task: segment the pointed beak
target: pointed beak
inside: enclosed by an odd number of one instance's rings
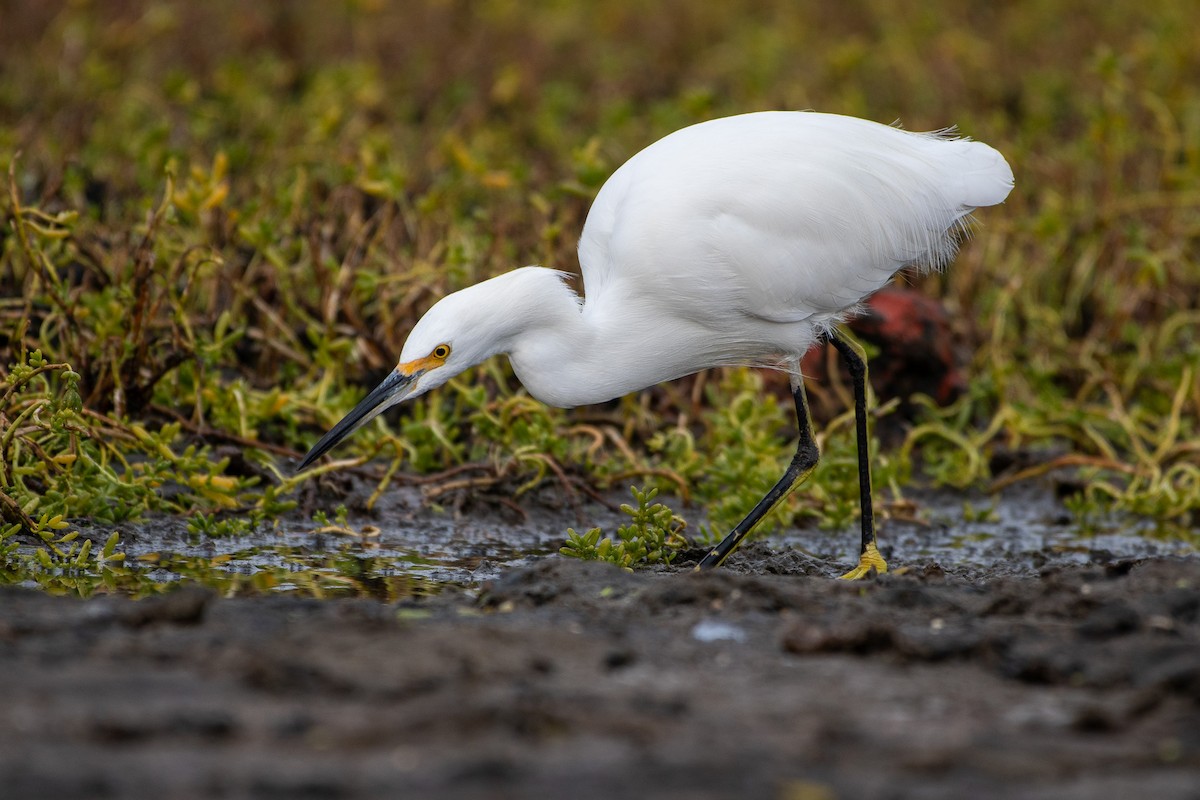
[[[408,396],[421,372],[405,373],[395,369],[389,376],[374,389],[353,409],[316,443],[300,463],[296,471],[302,471],[352,433],[384,410],[402,401]]]

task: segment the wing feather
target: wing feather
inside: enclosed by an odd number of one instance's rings
[[[809,112],[764,112],[714,120],[675,132],[634,156],[602,187],[586,223],[579,249],[588,302],[619,286],[642,295],[652,292],[665,311],[706,320],[718,313],[736,313],[777,322],[794,322],[841,313],[884,285],[899,270],[907,266],[940,267],[952,259],[972,209],[1001,202],[1012,187],[1012,173],[1001,155],[986,145],[940,133],[920,134],[850,117]]]

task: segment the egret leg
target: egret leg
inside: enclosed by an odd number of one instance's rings
[[[871,491],[871,482],[868,447],[866,386],[867,382],[867,365],[864,350],[855,342],[833,329],[828,338],[846,363],[852,380],[854,394],[857,450],[860,490],[861,528],[861,540],[860,559],[858,566],[840,577],[846,580],[856,580],[868,576],[873,569],[880,573],[887,572],[887,564],[877,549]]]
[[[720,565],[729,556],[776,505],[813,472],[819,460],[819,449],[813,434],[813,426],[802,378],[796,369],[791,378],[791,387],[799,428],[799,440],[796,452],[784,475],[744,519],[714,548],[697,565],[696,570],[706,570]]]

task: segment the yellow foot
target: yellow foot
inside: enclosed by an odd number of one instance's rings
[[[871,543],[861,555],[859,565],[847,573],[841,576],[841,580],[859,580],[868,576],[873,570],[879,573],[884,573],[888,571],[887,564],[877,549],[875,544]]]

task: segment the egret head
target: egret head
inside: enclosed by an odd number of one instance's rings
[[[536,308],[542,299],[534,284],[549,280],[561,286],[558,273],[538,268],[523,268],[446,296],[434,305],[415,325],[404,345],[397,367],[313,447],[298,467],[303,469],[384,410],[405,400],[414,398],[445,383],[468,368],[500,353],[509,352],[513,339],[528,328],[531,313],[525,307]]]

